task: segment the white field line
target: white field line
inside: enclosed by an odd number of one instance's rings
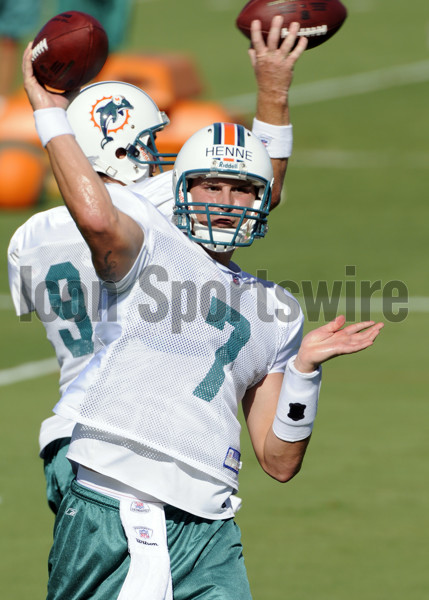
[[[425,296],[414,296],[404,300],[394,299],[395,307],[405,307],[411,312],[429,312],[429,297]],[[7,294],[0,294],[0,310],[12,310],[13,308],[12,302],[10,298]],[[383,298],[372,297],[370,300],[370,309],[376,312],[383,312]],[[359,296],[352,299],[341,297],[339,300],[339,309],[346,306],[347,302],[351,306],[352,300],[354,300],[355,305],[358,309],[361,305],[361,299]],[[317,302],[324,306],[329,299],[333,303],[333,298],[309,298],[308,302],[312,305]],[[298,294],[297,298],[305,306],[308,300]]]
[[[320,150],[303,150],[294,152],[293,159],[294,168],[311,168],[309,167],[340,169],[373,169],[390,168],[427,169],[429,162],[429,152],[423,153],[419,153],[411,151],[404,151],[399,154],[388,150],[384,152],[372,152],[368,150],[360,151],[352,151],[328,149],[322,149]]]
[[[54,358],[51,358],[22,364],[18,366],[6,369],[0,370],[0,386],[3,386],[16,383],[21,381],[34,379],[43,376],[59,371],[58,361]]]
[[[12,300],[9,294],[0,294],[0,310],[6,310],[13,309],[13,305]]]
[[[385,299],[378,297],[369,299],[369,311],[378,315],[383,314],[386,310],[390,310],[394,313],[401,309],[407,309],[408,314],[429,312],[429,297],[423,296],[415,296],[407,299],[393,298]],[[333,298],[326,298],[322,297],[306,299],[297,295],[296,297],[303,308],[308,308],[312,306],[322,307],[322,310],[328,308],[330,303],[336,308],[336,312],[340,313],[347,310],[352,311],[354,306],[357,317],[359,316],[362,307],[367,308],[368,299],[359,297],[349,298],[340,297],[337,308]]]
[[[290,102],[292,106],[302,105],[345,97],[370,93],[404,85],[424,82],[429,80],[429,59],[404,65],[389,67],[368,72],[296,85],[291,87],[290,96]],[[222,103],[228,108],[252,111],[255,107],[256,93],[248,93],[224,99]]]
[[[51,358],[22,364],[11,368],[0,370],[0,387],[39,377],[57,372],[59,372],[58,361],[54,358]],[[409,314],[429,312],[429,297],[421,296],[407,298],[409,300],[402,302],[396,299],[392,309],[395,314],[400,309],[406,308]],[[337,314],[343,313],[347,316],[347,311],[351,311],[354,305],[355,309],[356,320],[359,319],[361,308],[361,298],[353,298],[354,304],[352,304],[350,299],[344,298],[340,298],[338,306],[336,310]],[[382,298],[371,298],[370,307],[371,317],[375,314],[382,315],[384,310]],[[328,308],[321,297],[320,302],[316,307],[321,306],[321,313]],[[297,297],[302,307],[306,307],[306,301],[298,296]],[[314,306],[315,299],[311,298],[308,306]]]

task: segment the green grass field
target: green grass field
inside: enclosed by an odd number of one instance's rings
[[[385,321],[385,328],[375,346],[359,355],[340,358],[325,365],[319,416],[302,471],[292,482],[282,486],[263,474],[243,431],[243,467],[240,492],[244,505],[237,518],[243,532],[245,556],[255,600],[427,600],[429,593],[428,556],[428,437],[425,423],[429,416],[427,400],[429,301],[429,261],[426,243],[429,226],[429,206],[427,200],[429,60],[429,4],[423,0],[415,0],[410,7],[387,0],[344,0],[350,15],[342,30],[324,46],[305,52],[296,68],[291,104],[295,141],[287,179],[284,204],[275,212],[267,239],[236,255],[241,266],[249,271],[264,270],[272,280],[291,282],[299,291],[298,298],[308,314],[307,330],[333,316],[313,309],[302,291],[316,290],[319,282],[327,282],[328,293],[338,281],[351,318],[350,298],[361,296],[362,281],[382,290],[374,293],[370,317]],[[57,400],[57,375],[52,374],[1,386],[0,558],[1,596],[7,600],[44,599],[53,520],[45,501],[43,473],[37,443],[39,425]],[[202,0],[196,9],[192,0],[148,0],[135,3],[135,13],[124,50],[175,50],[193,53],[205,84],[205,95],[251,115],[254,107],[253,76],[246,53],[247,42],[233,25],[244,0]],[[31,213],[27,212],[0,213],[1,248],[0,317],[2,336],[0,379],[6,369],[53,356],[40,322],[20,323],[7,305],[6,247],[13,232]],[[409,302],[394,303],[392,310],[382,300],[406,290]],[[396,317],[399,307],[408,313]],[[45,201],[37,209],[52,206]]]

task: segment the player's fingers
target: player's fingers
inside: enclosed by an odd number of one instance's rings
[[[260,53],[261,51],[265,50],[265,43],[263,39],[261,28],[261,23],[258,19],[251,22],[251,40],[252,48],[255,49],[256,54]]]
[[[384,327],[384,323],[380,322],[376,323],[373,319],[368,321],[365,321],[352,324],[342,330],[354,335],[366,336],[364,335],[370,335],[374,332],[379,330]]]
[[[371,345],[379,334],[384,325],[385,324],[376,324],[367,330],[363,332],[357,334],[352,338],[355,343],[363,345]]]
[[[287,29],[287,34],[285,35],[280,47],[281,51],[286,57],[290,53],[296,42],[298,31],[299,33],[300,25],[298,22],[292,22]],[[281,29],[280,34],[281,36]]]
[[[23,54],[23,60],[27,62],[32,53],[32,42],[29,42],[26,47]]]
[[[376,324],[369,328],[350,336],[342,336],[342,340],[337,340],[337,344],[336,344],[339,354],[347,354],[357,352],[371,346],[376,338],[379,334],[383,324]]]
[[[346,319],[344,315],[338,315],[337,317],[320,328],[321,329],[325,329],[330,332],[335,332],[341,329],[345,323]]]
[[[375,321],[369,320],[367,321],[359,322],[351,324],[346,327],[342,330],[345,333],[349,335],[354,335],[365,330],[366,330],[374,325],[375,325]]]
[[[293,61],[293,65],[306,49],[308,44],[308,39],[305,37],[300,37],[297,44],[289,54],[289,58]]]
[[[368,339],[372,344],[379,334],[381,330],[381,328],[373,328],[369,334],[368,333]]]
[[[341,328],[345,323],[345,319],[344,315],[339,315],[333,320],[311,331],[304,336],[304,341],[309,344],[322,344],[333,337],[337,332],[342,331]]]
[[[249,55],[252,67],[254,68],[256,64],[256,54],[254,49],[249,47],[248,54]]]
[[[32,42],[29,42],[27,46],[24,51],[22,61],[22,69],[24,77],[27,78],[33,74],[32,67],[31,59],[32,55]]]
[[[356,335],[360,337],[362,339],[367,339],[374,340],[379,334],[381,330],[384,326],[384,323],[377,323],[365,330],[357,334]]]
[[[343,355],[356,353],[369,347],[373,344],[373,340],[363,340],[362,342],[356,343],[352,345],[344,345],[343,349],[338,353],[342,355]]]
[[[356,351],[356,349],[362,349],[371,345],[379,334],[383,324],[375,324],[369,328],[351,335],[349,335],[343,340],[344,348],[347,348],[351,352]]]
[[[273,51],[279,48],[281,37],[281,33],[283,22],[283,17],[279,15],[273,17],[270,28],[267,38],[267,49]]]

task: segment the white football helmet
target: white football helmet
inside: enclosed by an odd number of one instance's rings
[[[175,198],[175,222],[179,228],[185,230],[189,238],[216,252],[226,252],[238,247],[251,245],[255,238],[264,236],[267,229],[267,216],[269,212],[273,174],[270,158],[262,142],[250,131],[240,125],[229,123],[215,123],[198,131],[189,138],[178,153],[173,172],[173,190]],[[237,206],[228,206],[212,203],[193,203],[189,184],[189,180],[201,177],[208,178],[230,178],[250,182],[257,189],[257,196],[252,207],[241,207],[240,220],[236,228],[219,228],[211,225],[211,217],[224,214],[225,208],[237,209]],[[208,226],[200,224],[196,218],[196,214],[206,214]]]
[[[160,154],[156,148],[155,139],[156,132],[162,130],[169,122],[167,115],[160,111],[152,99],[138,87],[120,81],[108,81],[92,84],[81,90],[78,96],[72,101],[67,110],[68,118],[79,144],[95,170],[118,180],[127,185],[148,177],[150,173],[150,165],[159,165],[162,172],[162,165],[172,165],[175,154]]]

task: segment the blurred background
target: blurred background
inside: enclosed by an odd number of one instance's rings
[[[374,347],[356,356],[342,357],[325,365],[318,420],[302,471],[294,480],[283,486],[267,477],[257,464],[243,428],[243,467],[239,491],[244,503],[237,519],[242,529],[246,561],[254,599],[325,600],[425,600],[429,597],[428,552],[428,365],[429,284],[427,183],[428,179],[429,5],[423,0],[406,5],[385,0],[345,0],[349,15],[342,29],[324,45],[305,52],[296,67],[290,102],[295,139],[282,204],[272,215],[268,238],[236,254],[242,268],[281,283],[296,295],[305,311],[308,331],[343,311],[349,321],[370,317],[386,324]],[[170,116],[171,124],[162,143],[173,152],[194,129],[214,120],[231,118],[250,125],[255,107],[255,81],[247,54],[248,41],[235,27],[235,19],[245,2],[238,0],[143,0],[111,2],[60,3],[44,0],[28,30],[4,44],[9,57],[0,61],[1,72],[14,65],[0,103],[0,322],[1,326],[0,389],[2,399],[0,493],[0,586],[4,598],[44,598],[53,518],[45,502],[42,462],[38,457],[38,428],[58,399],[58,375],[52,350],[37,319],[20,323],[14,313],[8,292],[6,250],[11,235],[32,213],[61,204],[44,155],[36,139],[31,111],[22,93],[20,71],[22,49],[48,19],[64,9],[85,10],[100,19],[111,37],[111,54],[100,77],[128,80],[144,88]]]

